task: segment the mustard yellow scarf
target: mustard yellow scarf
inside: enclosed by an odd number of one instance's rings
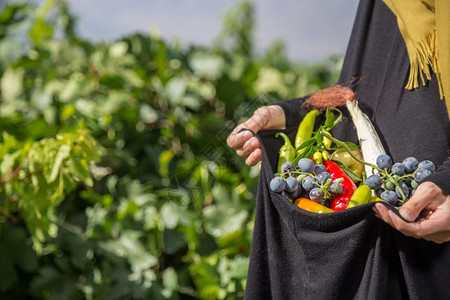
[[[450,119],[450,0],[383,0],[396,16],[399,28],[406,45],[410,61],[410,71],[409,78],[406,88],[411,90],[419,87],[419,75],[424,86],[426,83],[425,78],[430,81],[431,77],[430,67],[435,72],[439,85],[441,99],[445,98],[448,113]]]

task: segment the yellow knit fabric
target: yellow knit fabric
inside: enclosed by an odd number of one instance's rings
[[[411,90],[419,87],[419,76],[424,86],[426,81],[431,79],[430,67],[435,72],[439,85],[441,99],[445,98],[448,113],[450,119],[450,0],[383,0],[386,4],[396,16],[399,28],[406,45],[410,61],[410,71],[409,78],[406,88]]]

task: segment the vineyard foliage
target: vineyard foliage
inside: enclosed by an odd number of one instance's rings
[[[249,167],[226,146],[226,137],[237,124],[249,116],[259,106],[305,95],[335,82],[341,61],[335,57],[312,65],[293,62],[286,57],[283,44],[279,41],[263,52],[255,48],[253,38],[255,24],[253,6],[248,2],[238,2],[224,16],[222,30],[211,46],[183,45],[178,41],[166,41],[156,33],[132,33],[116,41],[90,42],[77,34],[75,19],[66,1],[50,0],[39,6],[26,1],[11,1],[0,5],[0,124],[2,132],[0,139],[0,299],[238,299],[243,297],[252,233],[259,167]]]

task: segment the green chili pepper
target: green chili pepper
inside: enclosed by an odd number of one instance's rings
[[[372,193],[371,189],[366,185],[365,184],[361,184],[355,191],[353,194],[347,207],[348,208],[354,207],[363,204],[367,203],[371,200]]]
[[[317,110],[311,110],[311,111],[307,113],[300,123],[297,132],[295,139],[295,149],[296,149],[303,143],[307,140],[311,138],[314,127],[316,117],[321,113]],[[303,151],[303,149],[299,152]]]
[[[275,135],[276,137],[281,136],[284,140],[284,145],[281,146],[279,152],[278,168],[277,168],[279,173],[281,170],[281,165],[285,162],[293,162],[296,156],[295,150],[291,143],[291,142],[289,138],[285,133],[279,132]]]
[[[369,201],[370,202],[378,202],[382,201],[380,202],[385,201],[380,198],[376,196],[372,196]]]

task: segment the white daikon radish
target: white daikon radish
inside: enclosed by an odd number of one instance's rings
[[[353,123],[356,129],[359,142],[364,161],[376,165],[376,160],[379,155],[386,153],[379,137],[372,123],[367,115],[360,110],[357,100],[346,100],[346,106],[352,118]],[[365,164],[365,171],[367,176],[370,176],[373,172],[371,167]]]

